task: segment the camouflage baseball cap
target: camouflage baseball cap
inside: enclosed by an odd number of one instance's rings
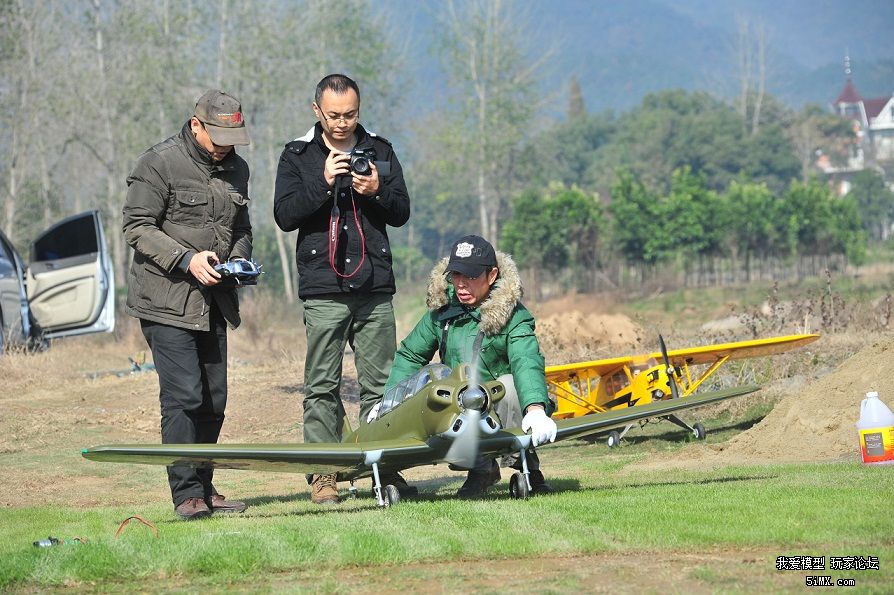
[[[195,109],[195,116],[204,124],[213,144],[220,146],[243,145],[250,144],[249,134],[245,125],[240,102],[233,97],[219,90],[208,90],[198,99]]]

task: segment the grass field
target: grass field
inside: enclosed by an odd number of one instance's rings
[[[894,484],[891,468],[863,466],[856,462],[728,468],[702,472],[640,472],[635,463],[679,443],[679,433],[665,428],[616,451],[578,440],[543,449],[544,466],[559,494],[515,502],[508,496],[505,479],[483,499],[465,502],[451,497],[462,476],[448,471],[418,483],[423,495],[386,510],[378,509],[363,483],[360,497],[326,509],[310,504],[305,494],[282,493],[248,499],[252,507],[243,515],[218,517],[190,523],[178,522],[167,503],[81,508],[42,506],[7,509],[0,517],[0,588],[25,591],[50,587],[151,592],[188,587],[195,590],[400,591],[395,572],[417,588],[432,580],[444,591],[444,563],[476,568],[487,576],[494,568],[512,566],[505,580],[539,585],[537,591],[660,591],[668,571],[698,591],[797,590],[811,574],[855,579],[857,592],[889,592],[894,580],[894,517],[889,513]],[[825,556],[825,572],[776,570],[778,556]],[[876,556],[879,570],[830,571],[830,556]],[[573,564],[558,574],[537,569],[544,556],[557,558],[559,569],[576,559],[584,566],[597,559],[608,566],[595,571]],[[112,537],[119,522],[136,512],[157,522],[159,537],[133,522],[116,538]],[[35,549],[30,541],[50,535],[66,539],[83,536],[90,542]],[[693,554],[701,563],[680,559],[681,568],[660,568],[665,561]],[[471,582],[472,590],[502,591],[501,585]],[[723,439],[723,420],[708,429],[718,441]],[[627,569],[620,578],[610,566]]]

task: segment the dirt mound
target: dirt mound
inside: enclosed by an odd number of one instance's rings
[[[868,390],[879,390],[883,401],[890,405],[894,404],[894,395],[884,382],[894,367],[894,342],[881,340],[869,345],[842,363],[833,371],[795,393],[787,394],[761,422],[722,444],[695,444],[681,450],[668,458],[654,458],[637,465],[636,469],[649,468],[701,468],[731,465],[844,460],[859,460],[859,447],[855,424],[859,417],[860,402]]]
[[[634,321],[625,315],[610,313],[612,302],[593,296],[569,295],[532,306],[531,310],[536,319],[537,334],[548,360],[548,364],[592,359],[637,349],[641,341],[642,331]]]

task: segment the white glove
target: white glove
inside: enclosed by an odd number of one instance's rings
[[[370,411],[367,417],[367,423],[370,423],[377,418],[381,407],[382,401],[378,401],[373,407]]]
[[[522,421],[522,430],[527,433],[531,429],[532,443],[534,447],[548,442],[554,442],[557,431],[557,427],[554,421],[548,417],[543,409],[538,407],[529,408]]]

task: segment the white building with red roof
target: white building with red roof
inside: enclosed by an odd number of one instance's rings
[[[891,162],[894,166],[894,95],[887,97],[863,98],[852,81],[849,57],[845,57],[846,83],[832,105],[834,112],[853,122],[856,141],[852,147],[846,165],[832,166],[827,156],[820,156],[817,164],[825,173],[829,174],[838,192],[843,195],[850,190],[849,178],[852,174],[869,166],[878,168],[881,162]]]

